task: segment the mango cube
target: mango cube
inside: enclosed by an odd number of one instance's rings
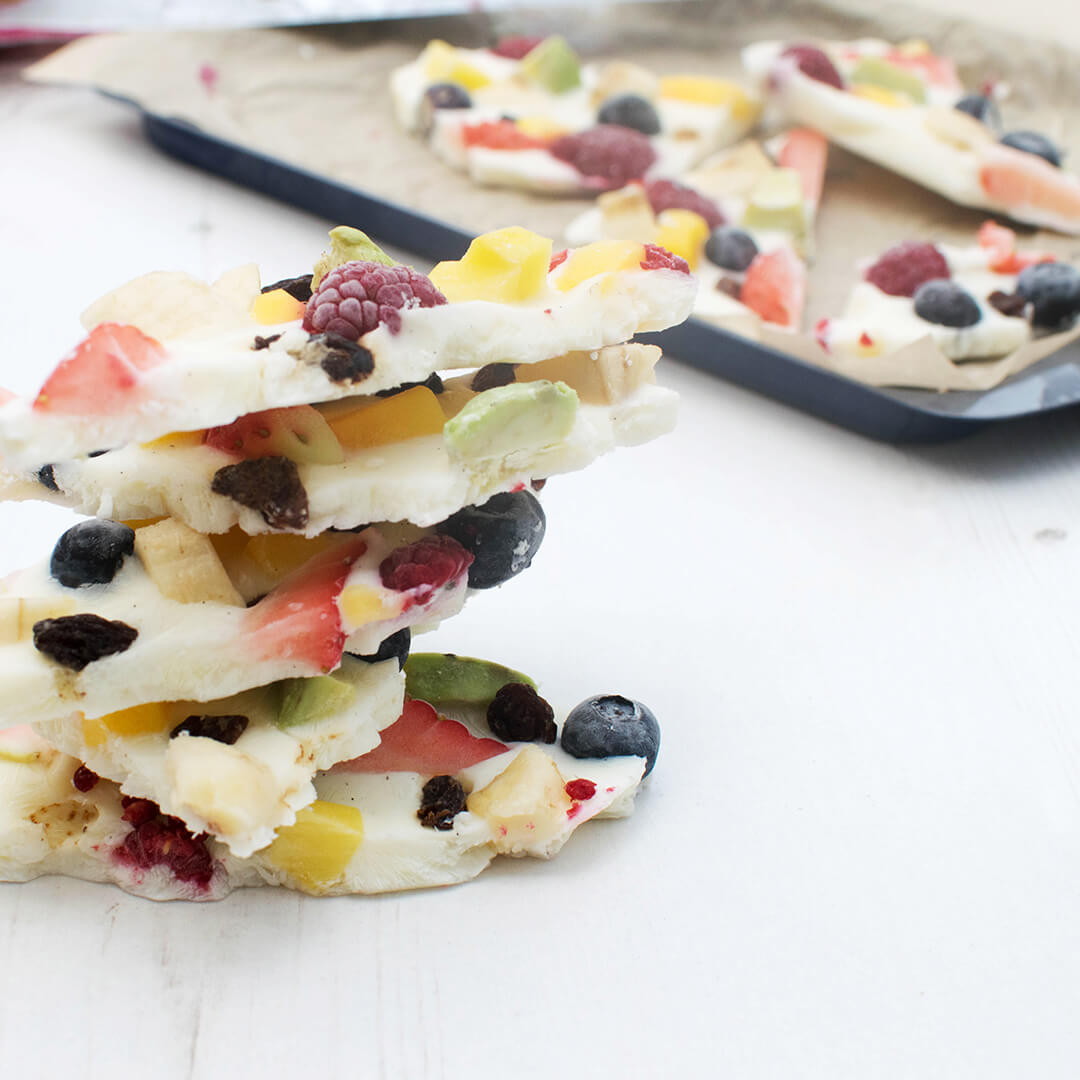
[[[432,40],[423,52],[424,75],[432,82],[451,82],[459,84],[468,90],[473,90],[489,85],[492,80],[483,71],[463,59],[456,48],[441,40]]]
[[[559,269],[555,284],[563,292],[569,291],[586,280],[604,273],[612,273],[639,268],[645,257],[644,244],[629,242],[597,242],[573,250]]]
[[[242,553],[261,570],[275,580],[282,579],[298,569],[312,558],[342,542],[341,535],[331,533],[312,538],[291,534],[275,533],[252,536],[247,541]]]
[[[341,595],[339,606],[345,626],[350,631],[387,616],[382,593],[377,589],[363,585],[345,587]]]
[[[187,448],[202,445],[204,441],[204,434],[202,430],[184,432],[172,432],[142,444],[144,448],[153,449],[166,449]]]
[[[82,722],[83,738],[89,747],[101,746],[109,736],[129,737],[161,733],[175,726],[173,714],[168,702],[142,704],[94,718],[84,718]]]
[[[483,234],[473,240],[463,258],[456,262],[442,262],[433,269],[430,278],[451,302],[480,299],[509,303],[525,301],[539,294],[545,285],[551,257],[552,241],[518,225]]]
[[[701,215],[692,210],[673,208],[661,212],[657,219],[659,227],[656,243],[671,252],[684,258],[692,270],[697,264],[710,234],[709,225]]]
[[[307,304],[296,299],[284,289],[275,289],[261,294],[256,298],[253,309],[255,321],[264,325],[271,325],[294,321],[302,318]]]
[[[757,105],[738,84],[728,80],[704,76],[679,75],[661,77],[659,87],[660,97],[695,104],[710,106],[727,106],[738,120],[751,120],[757,113]]]
[[[567,128],[550,117],[539,114],[521,117],[516,121],[518,130],[531,137],[544,139],[557,137],[567,133]]]
[[[316,892],[325,890],[340,880],[363,840],[363,818],[360,810],[354,807],[317,800],[298,812],[295,824],[280,829],[275,839],[262,853],[269,863],[288,874],[303,887]]]
[[[347,399],[320,407],[323,415],[343,448],[356,450],[374,447],[441,432],[445,418],[437,396],[425,386],[418,386],[386,398]]]

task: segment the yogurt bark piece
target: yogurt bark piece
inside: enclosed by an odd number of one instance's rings
[[[396,70],[390,79],[395,112],[401,128],[428,139],[433,152],[449,165],[466,172],[477,184],[518,188],[546,194],[591,193],[617,187],[630,178],[674,175],[746,134],[758,115],[758,102],[735,82],[711,77],[688,75],[660,77],[638,65],[620,61],[582,64],[570,46],[558,36],[542,39],[515,39],[490,49],[458,49],[442,41],[432,41],[416,60]]]
[[[1080,232],[1080,179],[1060,167],[1060,153],[1047,151],[1015,132],[999,137],[992,125],[994,110],[970,110],[971,95],[965,95],[950,60],[933,54],[925,43],[911,42],[896,46],[875,39],[849,42],[758,42],[743,51],[744,66],[767,100],[767,110],[777,122],[810,126],[840,145],[958,203],[1002,213],[1020,221],[1074,234]]]
[[[361,244],[362,259],[351,259],[349,242],[339,245],[340,262],[316,279],[315,293],[302,302],[282,286],[260,294],[257,273],[229,278],[230,304],[218,303],[219,285],[205,288],[184,275],[152,275],[127,284],[92,307],[87,316],[89,335],[50,375],[34,399],[13,398],[0,405],[0,454],[9,467],[26,469],[132,443],[223,425],[249,413],[375,393],[428,378],[433,372],[477,367],[492,362],[534,363],[575,350],[591,350],[628,341],[638,332],[659,330],[684,320],[692,307],[695,284],[689,275],[641,249],[640,258],[615,267],[597,264],[595,274],[578,276],[568,288],[566,276],[548,272],[552,242],[520,228],[478,237],[462,261],[440,264],[431,280],[403,266],[387,266]]]

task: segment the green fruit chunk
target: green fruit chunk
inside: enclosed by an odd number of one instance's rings
[[[450,458],[460,460],[475,460],[501,457],[514,452],[529,452],[558,443],[569,434],[573,426],[579,403],[577,393],[564,382],[538,381],[514,383],[484,391],[469,401],[459,413],[447,422],[444,428],[444,444]]]
[[[905,69],[880,57],[872,56],[864,56],[857,64],[851,75],[851,84],[869,84],[903,94],[919,105],[924,103],[926,98],[925,86],[918,77]]]
[[[521,62],[522,68],[529,77],[554,93],[562,93],[578,87],[581,83],[581,71],[580,62],[575,52],[565,39],[556,34],[547,38],[529,52]]]
[[[315,676],[317,677],[286,679],[277,684],[280,700],[274,722],[280,728],[288,728],[322,719],[349,706],[357,695],[353,685],[333,676]]]
[[[744,215],[742,223],[749,228],[767,230],[781,230],[800,237],[805,230],[806,218],[801,179],[797,171],[791,168],[776,168],[767,173],[752,189]]]
[[[441,706],[480,706],[486,708],[502,686],[512,682],[525,683],[535,689],[535,682],[525,674],[492,662],[453,654],[431,653],[412,653],[405,663],[406,697],[423,700],[437,708]]]
[[[316,289],[323,278],[333,269],[350,261],[368,261],[390,266],[399,265],[361,230],[347,226],[338,226],[330,231],[331,245],[329,251],[324,252],[315,265],[311,289]]]

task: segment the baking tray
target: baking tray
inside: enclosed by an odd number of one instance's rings
[[[887,442],[940,442],[962,437],[987,425],[1064,408],[1080,402],[1080,343],[1075,343],[988,391],[939,393],[931,391],[869,387],[694,318],[690,321],[657,334],[641,335],[683,361],[863,435]],[[435,261],[460,258],[472,236],[466,231],[402,205],[209,134],[189,122],[141,110],[145,133],[153,144],[171,156],[334,222],[355,225],[383,240]]]

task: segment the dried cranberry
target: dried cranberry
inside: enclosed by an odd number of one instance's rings
[[[669,269],[688,274],[691,272],[686,260],[679,256],[656,244],[647,243],[644,245],[646,256],[640,264],[641,268],[646,270]]]
[[[63,666],[80,672],[90,663],[106,656],[121,653],[127,650],[139,635],[136,629],[120,621],[108,620],[93,614],[79,614],[42,620],[34,624],[32,630],[34,647]]]
[[[141,825],[159,815],[160,811],[157,804],[147,799],[126,796],[122,797],[122,820],[136,826]]]
[[[397,549],[384,559],[380,565],[380,578],[384,587],[398,591],[418,590],[421,595],[429,594],[446,583],[460,578],[473,562],[473,555],[456,540],[447,535],[435,535]]]
[[[88,792],[94,788],[101,777],[81,763],[75,770],[72,779],[72,783],[76,790],[83,793]]]
[[[549,703],[539,695],[534,688],[524,683],[507,683],[498,690],[487,709],[487,724],[497,738],[506,741],[554,743],[557,736],[553,710]]]
[[[804,44],[794,44],[783,50],[782,56],[793,58],[799,70],[808,77],[839,89],[844,89],[843,80],[829,56],[821,49],[815,46]]]
[[[193,715],[188,717],[171,731],[170,739],[185,733],[194,737],[206,737],[227,745],[235,744],[246,729],[249,722],[248,717],[241,715]]]
[[[450,775],[440,775],[432,778],[424,785],[421,795],[421,805],[417,815],[422,825],[442,831],[451,830],[455,816],[466,808],[466,795],[462,784]]]
[[[269,526],[280,529],[300,529],[307,525],[309,510],[307,493],[300,479],[297,465],[288,458],[276,456],[243,461],[222,467],[214,474],[211,484],[211,491],[231,498],[241,505],[258,511]]]

